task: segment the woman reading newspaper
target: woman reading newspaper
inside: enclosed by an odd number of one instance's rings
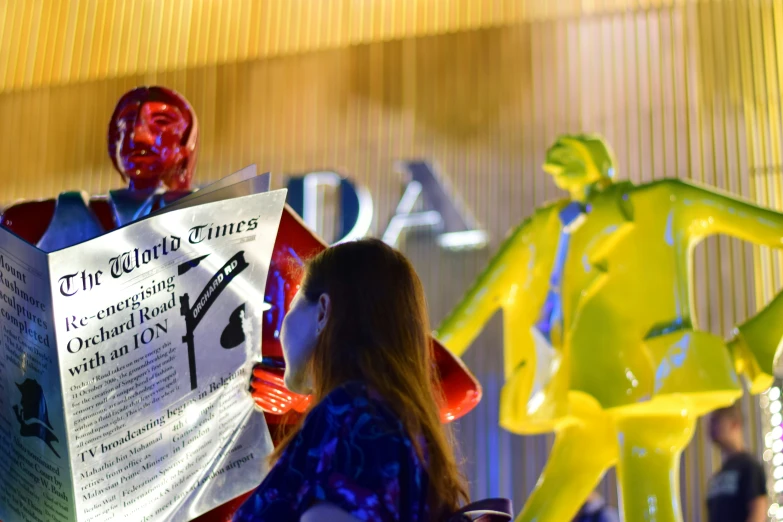
[[[401,254],[378,240],[363,240],[330,247],[308,263],[302,285],[284,321],[281,335],[286,366],[285,383],[291,391],[313,394],[313,406],[300,425],[276,449],[271,458],[275,464],[266,478],[234,516],[235,522],[264,521],[393,521],[425,522],[449,519],[468,499],[467,487],[454,458],[449,432],[441,425],[438,408],[438,382],[431,354],[428,319],[422,285],[410,262]],[[509,514],[495,520],[509,520]]]

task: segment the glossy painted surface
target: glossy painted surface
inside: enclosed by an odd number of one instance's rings
[[[770,247],[783,248],[783,215],[706,188],[670,178],[639,186],[626,182],[613,183],[614,163],[612,151],[598,136],[563,136],[548,152],[544,168],[571,197],[540,209],[515,229],[481,276],[435,334],[456,356],[464,353],[494,313],[501,308],[505,316],[504,369],[506,382],[501,394],[500,424],[518,434],[556,433],[556,442],[547,465],[519,520],[540,522],[570,520],[609,467],[617,464],[625,520],[682,521],[679,499],[679,456],[691,437],[697,417],[732,402],[742,394],[738,375],[745,375],[755,392],[768,386],[783,332],[779,320],[783,311],[783,297],[738,329],[737,336],[729,342],[699,329],[692,307],[692,253],[694,245],[710,235],[723,234]]]
[[[170,190],[189,190],[196,159],[198,136],[198,124],[196,116],[189,103],[183,96],[173,90],[162,87],[139,87],[127,93],[119,100],[109,123],[108,134],[109,155],[116,169],[128,182],[131,190],[145,190],[163,185]]]
[[[195,116],[186,100],[174,91],[159,87],[133,89],[119,100],[109,127],[109,153],[115,167],[129,183],[129,189],[111,191],[108,195],[89,198],[81,192],[64,192],[57,199],[19,203],[6,209],[0,217],[0,224],[27,241],[47,250],[53,250],[90,239],[147,214],[188,195],[197,152],[197,125]],[[274,439],[281,423],[295,423],[298,413],[305,412],[311,398],[288,392],[283,383],[284,362],[279,341],[280,324],[297,290],[305,260],[327,247],[325,242],[308,229],[292,209],[286,205],[281,221],[273,253],[264,299],[271,305],[264,318],[262,349],[263,361],[254,368],[251,389],[256,404],[264,411]],[[463,416],[477,405],[481,398],[481,386],[460,359],[448,352],[433,338],[434,357],[441,380],[445,399],[441,411],[443,422],[449,422]],[[199,517],[199,522],[228,521],[246,497],[240,497]],[[154,190],[161,186],[172,189],[162,193]],[[294,415],[280,416],[292,410]]]

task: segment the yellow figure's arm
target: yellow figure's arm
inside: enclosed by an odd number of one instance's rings
[[[677,202],[692,224],[691,234],[694,240],[715,234],[724,234],[756,244],[779,249],[783,247],[783,214],[722,193],[680,181],[668,180],[673,186],[673,194],[678,198]],[[735,336],[729,344],[737,372],[746,376],[752,393],[759,393],[771,385],[776,357],[783,343],[783,294],[779,294],[767,307],[736,329]]]
[[[530,260],[530,226],[533,218],[528,218],[515,229],[501,246],[499,250],[462,300],[444,321],[434,335],[441,341],[447,349],[459,357],[466,351],[485,325],[498,309],[503,306],[515,290],[516,285],[529,271],[528,265]]]
[[[672,195],[677,198],[676,204],[691,223],[689,232],[695,241],[711,235],[723,234],[756,244],[777,248],[783,248],[783,214],[754,204],[721,191],[699,186],[680,180],[669,179],[661,182],[670,185]]]

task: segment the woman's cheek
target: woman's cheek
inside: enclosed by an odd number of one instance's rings
[[[281,333],[280,336],[283,354],[287,365],[291,364],[296,360],[301,339],[300,340],[301,333],[294,323],[293,325],[291,320],[296,319],[290,315],[287,315],[284,319],[281,329]]]

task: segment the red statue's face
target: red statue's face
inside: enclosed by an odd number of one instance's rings
[[[126,94],[117,105],[109,129],[109,150],[115,167],[129,182],[132,189],[155,188],[162,182],[169,189],[184,190],[189,188],[195,157],[195,119],[187,102],[171,90],[159,88],[141,88]]]

